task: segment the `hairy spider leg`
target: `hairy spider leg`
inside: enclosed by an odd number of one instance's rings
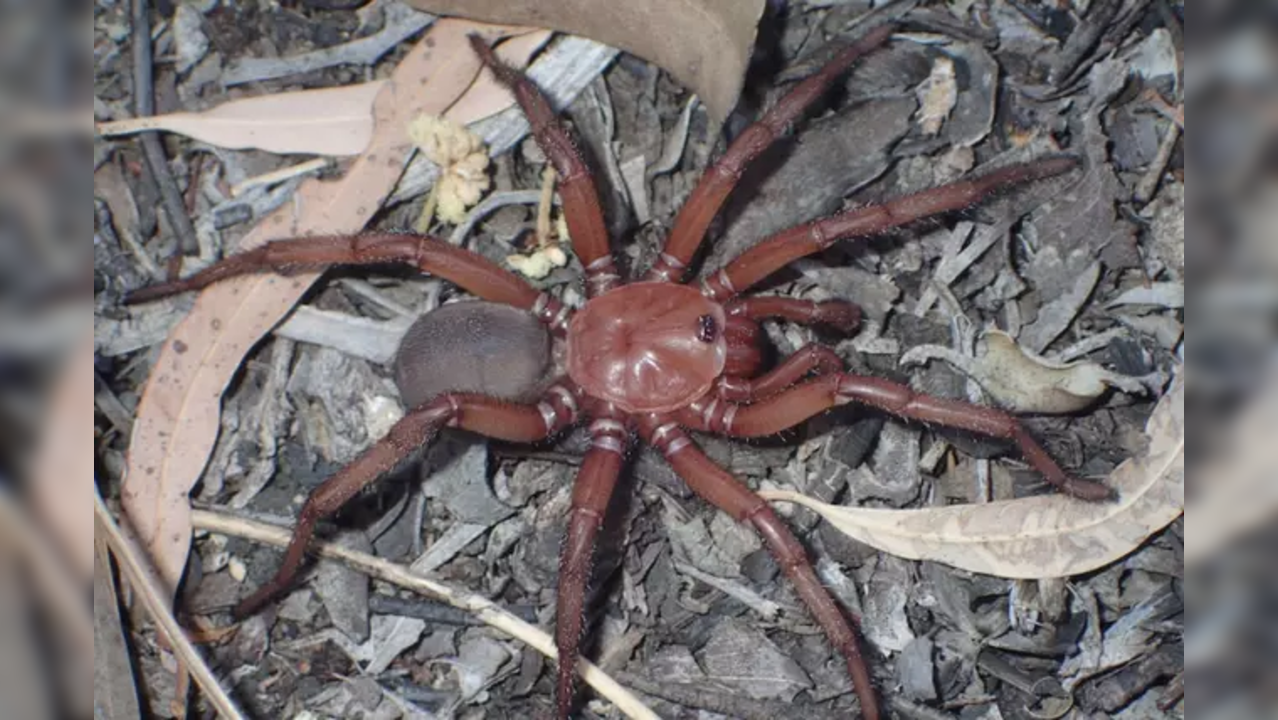
[[[705,173],[679,211],[662,252],[647,275],[647,279],[681,281],[706,234],[707,229],[742,176],[748,164],[771,146],[806,109],[826,92],[833,82],[858,59],[885,43],[893,32],[893,26],[885,25],[870,32],[844,49],[817,72],[794,87],[761,118],[742,132],[715,163]]]
[[[592,173],[567,129],[559,119],[538,87],[521,72],[504,64],[481,36],[471,34],[470,39],[473,48],[502,84],[510,88],[529,122],[536,141],[559,175],[558,189],[574,250],[587,272],[587,296],[592,297],[606,292],[621,281],[611,250],[602,208]]]

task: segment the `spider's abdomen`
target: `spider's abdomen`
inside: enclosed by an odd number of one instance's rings
[[[643,282],[620,287],[590,300],[571,320],[567,341],[567,370],[573,381],[588,394],[611,402],[627,412],[661,412],[683,407],[706,392],[723,370],[727,353],[724,334],[725,316],[722,307],[691,287],[663,282]]]

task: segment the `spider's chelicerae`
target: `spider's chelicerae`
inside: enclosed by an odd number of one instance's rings
[[[818,252],[843,239],[866,236],[931,215],[970,206],[1000,189],[1068,172],[1077,164],[1071,157],[1053,157],[810,222],[766,238],[696,285],[682,284],[708,227],[749,162],[762,152],[859,57],[885,43],[892,32],[886,26],[851,44],[816,74],[798,84],[759,121],[745,130],[707,171],[679,213],[659,258],[641,279],[626,281],[614,263],[597,192],[588,167],[539,90],[519,72],[501,64],[483,41],[472,37],[474,50],[514,92],[544,152],[562,178],[559,190],[574,249],[586,269],[584,306],[574,310],[483,257],[428,236],[374,233],[277,241],[227,258],[189,278],[141,290],[128,300],[137,302],[191,290],[240,274],[346,264],[406,263],[449,281],[482,300],[515,307],[561,342],[566,373],[531,403],[453,389],[422,399],[378,442],[315,490],[305,503],[276,577],[240,604],[236,615],[247,616],[290,585],[301,565],[316,524],[448,426],[512,442],[538,443],[578,423],[588,423],[591,443],[575,482],[561,558],[555,638],[559,655],[556,706],[560,719],[569,713],[583,621],[585,588],[595,542],[626,456],[636,439],[654,446],[696,494],[756,530],[828,638],[845,659],[865,718],[879,718],[875,694],[851,624],[818,579],[802,545],[764,500],[703,454],[686,430],[747,438],[773,435],[840,404],[859,403],[907,419],[963,429],[1012,441],[1034,468],[1061,491],[1090,501],[1109,497],[1105,485],[1068,476],[1012,416],[996,409],[922,395],[899,383],[847,373],[834,351],[812,343],[763,373],[761,318],[777,318],[853,332],[859,324],[859,308],[844,301],[815,302],[779,297],[751,297],[743,293],[794,260]]]

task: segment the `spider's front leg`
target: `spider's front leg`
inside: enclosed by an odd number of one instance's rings
[[[1102,483],[1069,476],[1061,468],[1013,415],[999,409],[917,393],[906,385],[880,378],[843,373],[837,373],[816,378],[751,405],[719,404],[701,417],[680,415],[680,419],[693,427],[741,438],[770,436],[801,423],[813,416],[839,405],[855,402],[878,409],[901,418],[965,430],[1014,442],[1027,462],[1051,484],[1065,494],[1091,501],[1111,499],[1114,492]]]
[[[843,361],[829,348],[816,343],[806,345],[784,359],[773,369],[756,377],[761,355],[759,347],[763,342],[763,334],[758,324],[762,319],[775,318],[806,325],[827,325],[846,335],[853,335],[860,325],[861,312],[857,306],[846,301],[836,300],[820,302],[772,296],[735,299],[724,306],[728,324],[725,332],[728,343],[729,363],[715,385],[717,397],[732,402],[753,402],[773,395],[801,380],[810,373],[827,374],[844,370]],[[681,417],[691,412],[701,416],[714,409],[708,405],[715,399],[706,396],[680,412]]]
[[[706,456],[686,434],[672,415],[649,414],[638,418],[640,431],[645,440],[661,451],[676,472],[696,494],[743,523],[749,523],[763,540],[802,600],[846,662],[865,720],[879,720],[879,711],[869,672],[860,650],[858,638],[847,618],[820,581],[802,545],[780,518],[763,499]]]
[[[1068,156],[1055,156],[1036,161],[1005,167],[974,178],[959,181],[873,205],[869,205],[786,229],[764,239],[738,256],[719,271],[702,281],[703,294],[725,303],[795,260],[825,250],[839,240],[871,236],[934,215],[959,210],[976,204],[996,193],[1024,184],[1064,174],[1078,167],[1078,159]]]
[[[494,438],[515,442],[533,442],[544,439],[570,425],[577,417],[577,397],[570,383],[563,381],[549,389],[541,402],[535,405],[520,405],[475,394],[449,393],[439,396],[410,412],[393,426],[387,435],[315,489],[309,496],[300,513],[283,560],[273,579],[239,604],[233,613],[239,618],[249,616],[290,586],[301,566],[318,521],[335,512],[365,487],[395,467],[432,439],[442,427],[456,427]]]

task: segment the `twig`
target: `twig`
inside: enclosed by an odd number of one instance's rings
[[[698,709],[745,720],[774,720],[778,718],[799,716],[794,705],[777,701],[760,700],[741,695],[709,689],[704,685],[652,679],[632,673],[622,672],[617,676],[629,685],[648,695],[688,708]],[[847,717],[841,713],[837,714],[816,708],[804,708],[800,716],[816,720],[824,718]]]
[[[198,253],[199,248],[195,229],[187,212],[184,199],[168,167],[168,162],[159,138],[153,131],[139,135],[147,168],[160,192],[162,204],[171,226],[179,241],[175,255]],[[136,115],[141,117],[154,115],[153,65],[148,0],[132,0],[133,89]]]
[[[312,545],[315,553],[323,558],[339,560],[353,568],[382,580],[443,601],[472,613],[485,624],[515,637],[549,658],[558,659],[553,639],[544,632],[501,608],[490,600],[414,573],[404,566],[330,543],[325,542]],[[289,530],[204,510],[192,509],[192,521],[195,528],[248,539],[281,547],[288,545],[291,534]],[[658,716],[641,702],[635,695],[597,667],[583,659],[578,659],[578,670],[582,678],[628,717],[646,720],[658,720]]]
[[[155,623],[161,635],[179,658],[200,687],[208,700],[225,719],[242,720],[242,716],[170,611],[164,594],[159,588],[154,575],[145,568],[139,558],[146,557],[132,540],[124,535],[108,511],[95,488],[94,497],[95,535],[105,538],[122,571],[133,587]]]
[[[1147,170],[1138,183],[1133,194],[1133,200],[1138,205],[1145,205],[1154,197],[1181,133],[1181,126],[1173,119],[1169,126],[1156,155],[1151,162]]]
[[[539,248],[544,248],[550,244],[552,230],[551,215],[557,174],[552,165],[548,163],[543,173],[541,190],[538,205],[536,224],[536,235]]]
[[[297,177],[324,169],[330,164],[330,158],[317,158],[252,177],[232,186],[230,191],[232,197],[238,198],[253,188],[273,185]]]
[[[410,600],[384,594],[376,593],[369,597],[369,611],[374,613],[421,619],[433,624],[464,626],[476,626],[482,624],[473,614],[440,602],[429,599]],[[536,609],[528,605],[510,609],[513,614],[527,622],[537,622]]]
[[[1071,34],[1051,65],[1048,75],[1049,84],[1058,87],[1064,85],[1066,80],[1073,77],[1073,73],[1100,41],[1105,32],[1111,28],[1111,22],[1117,15],[1122,5],[1121,0],[1102,0],[1091,5],[1086,18]]]
[[[541,194],[539,190],[521,190],[495,193],[487,197],[478,205],[471,210],[464,221],[455,228],[448,240],[450,244],[460,247],[464,245],[467,237],[477,223],[500,208],[512,205],[534,205],[540,202]]]

